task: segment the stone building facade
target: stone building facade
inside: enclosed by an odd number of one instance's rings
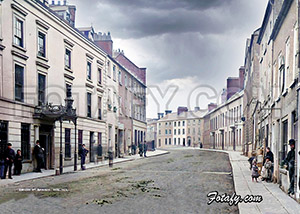
[[[99,39],[93,28],[75,28],[75,17],[76,7],[71,5],[51,5],[46,1],[8,0],[0,2],[0,103],[0,150],[4,150],[8,142],[13,144],[13,148],[22,150],[24,161],[23,172],[32,171],[35,165],[32,153],[36,140],[40,140],[45,152],[46,168],[58,169],[60,162],[60,155],[62,155],[63,166],[73,165],[79,146],[84,143],[90,151],[86,162],[96,162],[106,156],[109,148],[118,156],[126,151],[125,141],[121,136],[120,131],[125,129],[120,121],[120,81],[119,71],[127,69],[119,62],[98,43]],[[76,124],[69,119],[60,123],[59,118],[53,119],[56,113],[66,105],[71,93],[73,101],[73,107],[76,111]],[[146,129],[145,116],[146,112],[145,103],[142,102],[142,116],[137,117],[138,122],[142,121],[144,133]],[[146,83],[146,69],[142,69],[143,83],[143,93],[145,93]],[[134,97],[130,97],[128,103],[134,103]],[[51,112],[52,119],[46,112]],[[134,79],[138,79],[134,74]]]
[[[157,147],[162,148],[170,146],[191,146],[198,147],[202,141],[202,136],[201,132],[202,120],[203,112],[197,108],[193,111],[189,111],[185,108],[179,107],[177,112],[171,113],[171,111],[166,111],[166,115],[157,121]]]
[[[270,0],[268,3],[262,25],[259,30],[255,31],[251,39],[251,44],[246,52],[245,63],[246,71],[245,94],[249,94],[245,99],[248,106],[245,111],[246,125],[245,146],[244,154],[248,155],[259,150],[265,151],[266,147],[270,147],[274,154],[274,172],[273,177],[275,182],[279,183],[281,188],[286,192],[289,185],[289,177],[288,172],[283,166],[283,161],[286,157],[289,150],[288,142],[290,138],[296,140],[295,187],[295,197],[299,200],[299,178],[299,166],[299,130],[298,126],[299,104],[298,82],[299,74],[299,1],[291,0]],[[254,43],[257,37],[257,44]],[[259,87],[254,87],[257,83]],[[251,73],[256,74],[251,76]]]
[[[242,91],[233,95],[224,103],[217,106],[209,112],[205,114],[204,119],[204,125],[202,128],[204,133],[203,137],[204,147],[206,148],[210,148],[226,150],[242,151],[242,138],[244,130],[243,125],[242,119],[243,111],[243,98],[244,92]]]

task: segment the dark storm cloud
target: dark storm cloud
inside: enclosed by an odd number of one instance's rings
[[[101,0],[100,3],[107,3],[119,6],[123,6],[132,8],[133,9],[148,8],[152,8],[160,10],[169,10],[181,8],[185,8],[191,10],[201,10],[215,7],[219,7],[225,4],[230,4],[232,0],[179,0],[160,0],[162,1],[156,0],[113,0],[115,1],[107,0]]]
[[[223,33],[230,29],[228,26],[228,20],[223,18],[224,15],[231,16],[230,5],[235,0],[192,0],[188,1],[176,0],[166,0],[162,1],[154,0],[92,0],[86,5],[86,1],[72,0],[71,3],[75,3],[78,7],[78,11],[80,15],[84,11],[85,17],[90,20],[96,28],[100,30],[104,29],[108,29],[113,32],[115,36],[126,39],[131,38],[138,38],[169,33],[201,32],[202,34],[219,33]]]
[[[79,27],[92,25],[96,31],[106,32],[110,31],[114,41],[114,48],[124,49],[125,53],[133,62],[142,67],[147,67],[147,84],[163,84],[172,80],[188,78],[193,80],[197,84],[208,84],[220,91],[225,85],[227,76],[238,76],[238,68],[243,65],[246,39],[255,30],[260,27],[263,17],[265,8],[268,0],[68,0],[77,6],[77,15],[76,26]],[[186,105],[184,102],[177,105]],[[171,107],[175,109],[176,105]]]

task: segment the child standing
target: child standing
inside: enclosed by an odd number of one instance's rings
[[[22,170],[22,159],[23,161],[21,151],[22,150],[18,149],[17,152],[14,162],[14,175],[20,175]]]
[[[258,182],[257,179],[259,176],[259,174],[257,164],[255,160],[253,161],[252,170],[252,180],[253,182],[255,178],[256,182]]]

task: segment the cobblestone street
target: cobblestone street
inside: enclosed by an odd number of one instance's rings
[[[227,154],[196,150],[182,150],[177,149],[170,150],[170,154],[156,157],[143,159],[117,164],[111,169],[104,167],[96,168],[76,173],[71,173],[60,176],[55,176],[43,178],[12,184],[8,187],[1,187],[0,206],[1,213],[121,213],[239,213],[236,206],[231,207],[227,204],[214,203],[209,206],[207,204],[208,199],[207,194],[212,191],[217,191],[220,193],[225,193],[232,194],[234,190],[232,177],[230,176],[231,168]],[[30,190],[36,188],[35,192],[27,192]]]

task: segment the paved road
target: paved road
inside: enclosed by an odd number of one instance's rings
[[[139,213],[161,213],[165,214],[174,213],[238,213],[237,207],[226,204],[216,203],[207,206],[208,199],[207,194],[212,191],[231,194],[234,190],[232,178],[229,174],[231,172],[231,168],[227,154],[196,150],[183,150],[175,149],[170,151],[170,154],[151,158],[147,158],[115,165],[113,169],[103,167],[60,176],[44,178],[18,183],[5,188],[0,188],[0,213],[20,213],[24,214],[45,213],[108,213],[112,214],[117,213],[126,214]]]

